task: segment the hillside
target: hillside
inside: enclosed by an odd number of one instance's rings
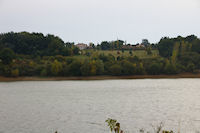
[[[92,76],[108,75],[115,76],[152,75],[158,75],[162,74],[166,75],[170,74],[191,73],[198,73],[200,69],[200,39],[193,35],[185,37],[169,38],[166,37],[161,39],[157,44],[152,44],[147,41],[142,43],[140,49],[136,45],[126,44],[122,40],[112,41],[104,41],[100,44],[96,45],[92,44],[87,49],[81,50],[72,42],[65,42],[57,36],[51,35],[44,35],[41,33],[33,33],[23,32],[17,33],[11,32],[9,33],[0,34],[0,76],[14,77],[25,76],[53,77]]]

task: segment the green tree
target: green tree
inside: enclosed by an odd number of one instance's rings
[[[9,48],[4,48],[4,49],[0,51],[0,59],[1,59],[3,64],[10,64],[15,57],[15,53]]]
[[[74,47],[73,50],[73,54],[75,55],[79,55],[79,51],[80,51],[78,47]]]
[[[164,69],[164,73],[169,74],[176,74],[176,69],[175,65],[172,64],[168,61],[170,60],[166,60],[166,61]]]
[[[133,63],[137,63],[141,61],[140,60],[137,56],[132,57],[131,55],[130,58],[129,56],[127,60]]]
[[[141,75],[144,74],[145,74],[145,69],[142,62],[141,62],[137,65],[137,69],[136,73]]]
[[[43,69],[42,70],[40,73],[40,76],[43,76],[41,77],[46,76],[47,76],[47,71],[45,68]]]
[[[63,76],[69,76],[70,74],[70,70],[69,65],[65,63],[63,66]]]
[[[82,64],[81,63],[79,60],[75,60],[70,64],[69,65],[69,69],[70,75],[75,76],[81,76],[81,69],[80,69]]]
[[[176,63],[177,57],[179,53],[179,51],[180,43],[178,42],[174,44],[174,46],[171,58],[171,62],[174,66]]]
[[[105,41],[103,41],[100,46],[102,50],[110,50],[111,48],[111,44],[109,42]]]
[[[122,61],[121,63],[122,69],[122,73],[126,75],[131,75],[136,73],[136,66],[130,62],[125,60],[126,61]]]
[[[159,63],[154,63],[150,65],[147,69],[147,73],[152,75],[156,75],[160,74],[162,69],[162,65]]]
[[[51,66],[51,71],[52,75],[57,76],[58,76],[61,71],[62,71],[62,64],[56,60],[55,59]]]
[[[3,74],[3,76],[9,77],[12,76],[11,73],[12,70],[10,65],[4,65]]]
[[[186,68],[187,70],[187,72],[194,72],[195,70],[195,65],[193,63],[189,63]]]
[[[8,33],[0,34],[0,48],[9,48],[13,50],[16,54],[20,54],[38,56],[43,56],[60,55],[64,55],[66,56],[71,55],[71,51],[73,46],[74,46],[74,43],[64,43],[64,41],[58,37],[53,35],[48,34],[48,35],[45,36],[41,33],[36,33],[20,32],[18,33],[10,32]],[[79,54],[76,52],[74,52],[74,54]]]
[[[16,69],[11,70],[11,76],[14,77],[18,77],[19,75],[19,71],[16,67]]]
[[[81,71],[81,75],[85,76],[89,76],[90,75],[91,65],[90,67],[90,62],[87,60],[86,59],[80,69]]]
[[[102,75],[104,72],[104,64],[102,60],[96,60],[96,75]]]
[[[146,47],[151,44],[149,42],[148,39],[142,39],[142,44]]]
[[[91,75],[96,75],[96,68],[97,70],[96,65],[96,61],[94,60],[93,59],[90,63],[91,68],[90,71]]]
[[[180,54],[182,55],[189,50],[187,48],[189,44],[190,43],[182,41],[180,45]]]
[[[167,57],[168,58],[172,56],[173,47],[174,43],[173,40],[165,37],[166,38],[162,38],[158,44],[158,46],[159,54],[163,57]]]
[[[110,70],[111,75],[121,75],[122,68],[121,67],[119,64],[115,64],[111,66],[109,70]]]
[[[195,52],[200,53],[200,39],[197,39],[192,42],[192,47],[191,48],[193,52]]]

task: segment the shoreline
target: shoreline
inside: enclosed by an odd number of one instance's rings
[[[6,82],[23,81],[59,81],[78,80],[76,81],[83,80],[107,80],[124,79],[169,79],[186,78],[200,78],[200,73],[195,74],[189,73],[181,73],[183,74],[169,75],[142,75],[124,76],[97,76],[79,77],[15,77],[6,77],[0,76],[0,82]]]

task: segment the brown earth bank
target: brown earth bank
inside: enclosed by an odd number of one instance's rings
[[[200,78],[200,73],[195,74],[189,73],[181,73],[183,74],[169,75],[141,75],[125,76],[96,76],[80,77],[6,77],[0,76],[0,82],[4,82],[21,81],[54,81],[71,80],[102,80],[119,79],[168,79],[185,78]]]

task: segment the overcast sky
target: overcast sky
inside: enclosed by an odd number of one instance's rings
[[[0,32],[8,32],[12,31],[17,32],[22,31],[47,33],[54,34],[61,37],[64,41],[79,42],[83,42],[85,43],[92,42],[96,43],[105,40],[112,40],[121,39],[133,44],[141,41],[141,39],[146,38],[151,42],[158,42],[163,36],[175,37],[179,35],[184,36],[194,34],[200,37],[200,0],[0,0]]]

